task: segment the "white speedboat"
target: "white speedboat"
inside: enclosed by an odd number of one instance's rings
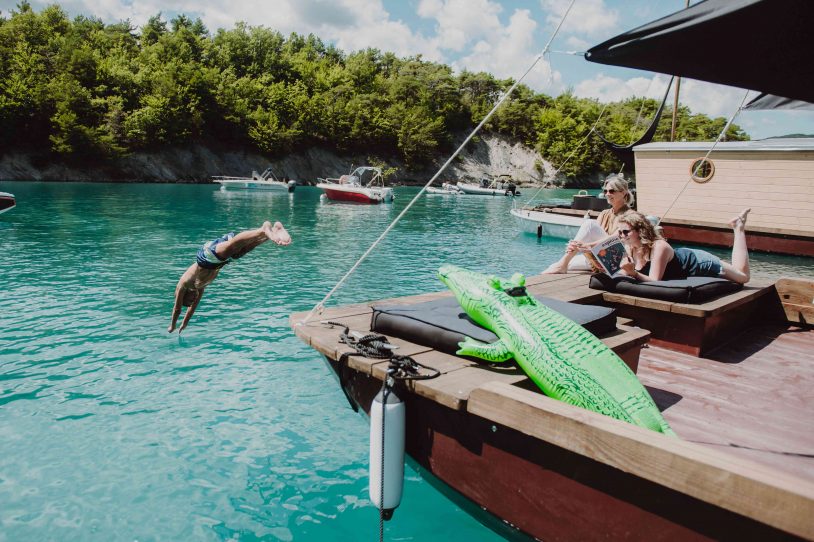
[[[16,200],[14,195],[6,192],[0,192],[0,214],[10,210],[16,206]]]
[[[392,202],[394,198],[393,188],[384,186],[381,168],[375,167],[363,166],[355,169],[348,175],[343,175],[338,178],[319,178],[316,187],[322,189],[326,198],[335,201],[339,201],[372,204]]]
[[[267,190],[289,192],[293,192],[297,182],[293,180],[279,180],[275,175],[270,167],[260,174],[253,170],[251,177],[243,177],[217,176],[213,177],[213,182],[220,184],[223,189],[244,189]]]
[[[510,211],[517,220],[523,231],[534,234],[540,237],[553,237],[567,239],[573,239],[585,218],[590,218],[588,213],[583,217],[573,215],[556,213],[552,208],[537,208],[531,209],[517,208]]]
[[[461,195],[463,192],[454,184],[446,182],[442,184],[441,188],[430,186],[426,188],[426,193],[430,194],[439,195]]]
[[[474,195],[503,196],[516,196],[520,194],[516,186],[512,181],[510,175],[501,175],[492,179],[485,178],[481,179],[479,183],[467,183],[457,182],[457,188],[466,194]]]

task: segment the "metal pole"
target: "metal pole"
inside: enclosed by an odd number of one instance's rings
[[[672,117],[672,122],[670,136],[670,142],[673,142],[675,140],[675,136],[677,121],[677,116],[679,100],[679,93],[681,78],[677,76],[675,91],[673,108]],[[686,0],[685,8],[689,7],[690,0]]]

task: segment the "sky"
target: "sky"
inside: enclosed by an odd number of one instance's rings
[[[159,12],[166,21],[181,13],[194,19],[199,17],[212,33],[219,28],[230,29],[238,22],[275,29],[285,35],[294,32],[305,35],[311,33],[347,52],[373,47],[402,57],[420,55],[425,60],[448,64],[456,70],[486,71],[500,78],[520,78],[532,65],[549,42],[550,53],[541,58],[523,81],[534,90],[555,96],[569,90],[579,97],[594,98],[603,102],[620,100],[633,96],[662,97],[668,80],[667,76],[587,62],[579,53],[618,34],[683,8],[686,0],[577,0],[555,38],[551,39],[571,0],[247,0],[231,2],[220,0],[65,0],[57,3],[70,15],[96,16],[108,24],[128,19],[137,28]],[[746,91],[741,89],[685,79],[681,83],[680,101],[694,112],[729,119],[738,108]],[[755,112],[740,112],[735,121],[754,139],[797,133],[814,134],[814,112]],[[7,17],[16,7],[18,0],[0,0],[0,13]],[[55,2],[29,0],[35,11]]]

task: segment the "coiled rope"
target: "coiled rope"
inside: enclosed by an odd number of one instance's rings
[[[550,45],[562,27],[576,0],[572,0],[551,37],[541,52],[523,74],[499,99],[494,106],[441,167],[374,242],[319,303],[318,302],[298,325],[304,325],[316,314],[320,313],[324,310],[325,304],[332,296],[356,270],[374,249],[395,226],[426,190],[441,174],[458,155],[512,93],[547,53]]]

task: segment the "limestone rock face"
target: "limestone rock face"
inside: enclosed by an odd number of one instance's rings
[[[201,144],[189,147],[168,149],[157,152],[132,154],[113,162],[75,159],[65,161],[37,156],[32,153],[11,153],[0,156],[0,180],[32,181],[141,182],[176,182],[207,183],[215,175],[250,176],[253,170],[260,172],[271,166],[278,177],[284,176],[309,184],[315,183],[319,177],[336,177],[350,172],[352,168],[367,163],[370,155],[338,155],[334,152],[316,147],[280,158],[270,159],[257,152],[245,151],[216,151]],[[541,183],[543,178],[540,168],[545,171],[545,180],[549,182],[555,169],[534,150],[500,137],[491,135],[473,140],[439,177],[437,181],[478,180],[508,173],[518,184]],[[432,163],[420,168],[408,168],[397,158],[380,156],[376,158],[390,166],[399,169],[389,178],[387,182],[418,185],[426,183],[448,159],[450,155],[439,155]]]

